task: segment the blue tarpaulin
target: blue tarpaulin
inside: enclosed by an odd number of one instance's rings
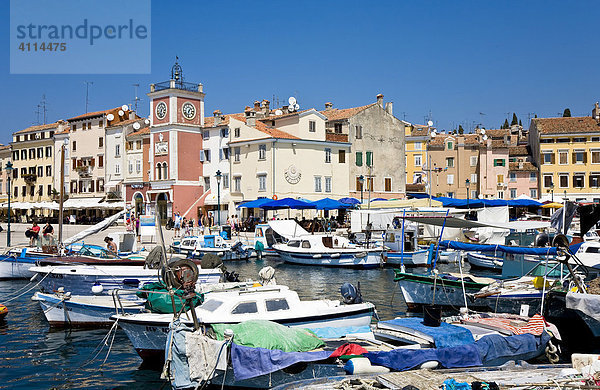
[[[431,361],[438,361],[443,368],[455,368],[481,366],[482,362],[479,352],[475,344],[468,344],[460,346],[447,348],[411,349],[395,349],[390,351],[370,352],[365,355],[373,365],[381,365],[397,371],[405,371],[417,367],[426,362]]]
[[[343,203],[339,201],[329,198],[324,198],[322,199],[314,202],[310,202],[314,205],[315,205],[317,210],[330,210],[345,209],[353,207],[347,203]]]
[[[278,200],[273,200],[265,203],[257,207],[267,210],[283,209],[287,208],[296,209],[314,209],[317,207],[312,203],[310,203],[292,198],[285,198]]]
[[[381,321],[382,324],[387,324],[415,330],[425,334],[433,338],[436,347],[439,348],[452,347],[466,344],[470,344],[475,341],[471,333],[468,329],[444,322],[443,321],[439,327],[424,326],[422,318],[414,317],[407,317],[405,318],[398,318],[386,321]]]
[[[233,343],[231,347],[231,360],[233,367],[235,379],[238,381],[248,379],[267,374],[280,370],[300,362],[311,362],[328,359],[333,351],[299,352],[284,352],[280,350],[272,350],[261,348],[244,347]]]
[[[543,203],[534,200],[524,199],[504,200],[494,199],[468,199],[470,200],[445,197],[432,197],[433,200],[442,202],[442,207],[467,208],[500,207],[500,206],[519,207],[539,207],[543,205]],[[411,193],[409,196],[420,199],[425,198],[429,198],[429,195],[420,193]]]
[[[542,354],[550,338],[548,332],[543,332],[541,336],[536,336],[532,334],[527,334],[515,335],[507,337],[495,334],[489,335],[483,337],[475,343],[482,361],[487,366],[492,366],[504,364],[507,360],[526,360],[531,359]]]
[[[439,243],[440,247],[466,251],[489,252],[502,252],[514,254],[523,254],[543,256],[548,255],[556,255],[557,251],[557,247],[526,247],[499,245],[473,244],[447,240],[444,240]],[[578,250],[582,243],[570,245],[570,250],[574,253]]]
[[[272,199],[266,198],[261,198],[253,201],[249,201],[244,203],[237,206],[237,208],[258,208],[264,204],[272,201]]]
[[[311,328],[306,328],[315,334],[320,338],[339,338],[347,336],[348,334],[367,333],[371,333],[371,329],[368,325],[366,326],[337,327]]]

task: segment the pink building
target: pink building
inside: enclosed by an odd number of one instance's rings
[[[525,195],[534,199],[539,198],[538,190],[537,169],[531,162],[531,158],[527,145],[509,146],[509,176],[508,183],[509,199],[514,199],[522,195]]]

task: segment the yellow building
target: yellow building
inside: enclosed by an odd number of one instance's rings
[[[423,192],[425,189],[424,183],[426,182],[426,173],[423,168],[427,163],[427,142],[429,139],[429,132],[432,128],[421,125],[417,125],[405,124],[405,147],[406,169],[406,176],[407,192]]]
[[[547,199],[561,201],[566,193],[568,200],[600,202],[600,112],[597,102],[591,117],[541,118],[536,118],[531,121],[529,142],[534,162],[539,171],[539,180],[538,184],[541,196]]]

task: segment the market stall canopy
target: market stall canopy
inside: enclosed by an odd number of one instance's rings
[[[552,203],[547,203],[541,206],[541,208],[547,209],[548,208],[553,208],[557,209],[563,207],[563,204],[554,202],[550,202]]]
[[[294,209],[314,209],[317,207],[313,203],[309,203],[292,198],[283,198],[285,199],[275,200],[265,203],[258,207],[267,210],[283,209],[287,208]]]
[[[309,202],[315,205],[317,210],[332,210],[352,208],[353,206],[349,204],[340,202],[340,201],[329,198],[325,198],[314,202]]]
[[[369,209],[391,209],[410,208],[414,208],[429,207],[429,198],[418,199],[414,198],[414,199],[397,200],[381,201],[375,201],[370,203],[370,206],[365,204],[359,206],[362,210]],[[443,203],[439,201],[435,200],[431,200],[431,207],[442,207]]]
[[[254,200],[245,202],[237,206],[237,208],[259,208],[264,204],[272,201],[272,199],[266,198],[261,198]]]
[[[31,209],[40,209],[59,210],[59,205],[55,202],[11,202],[10,206],[12,210],[13,209],[24,209],[22,210]],[[4,209],[8,209],[8,203],[3,203],[0,208]]]
[[[70,209],[91,208],[102,208],[101,202],[103,198],[68,198],[63,204],[63,209]]]

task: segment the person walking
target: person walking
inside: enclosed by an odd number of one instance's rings
[[[174,224],[174,229],[175,237],[179,237],[180,235],[180,231],[182,223],[182,219],[179,212],[177,212],[175,213]]]

